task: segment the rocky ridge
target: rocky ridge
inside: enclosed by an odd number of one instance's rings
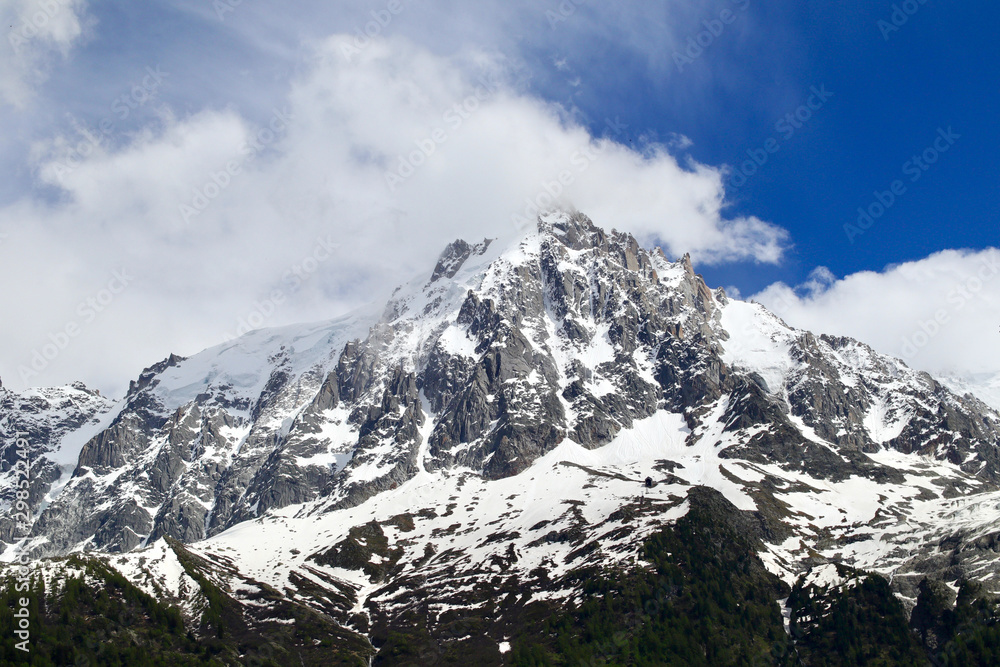
[[[53,441],[84,433],[70,479],[32,492],[35,522],[27,540],[5,533],[5,559],[20,551],[50,556],[81,550],[123,555],[129,565],[164,538],[177,539],[210,562],[223,562],[362,633],[419,611],[445,624],[448,609],[479,609],[497,589],[521,596],[504,613],[516,615],[533,599],[573,601],[579,594],[576,570],[637,564],[636,543],[685,514],[691,493],[709,486],[756,528],[766,567],[790,584],[814,567],[836,562],[886,573],[899,597],[912,606],[921,580],[989,580],[997,571],[992,523],[997,518],[1000,416],[988,406],[856,341],[795,330],[758,305],[734,300],[706,285],[687,257],[673,262],[626,234],[603,231],[580,213],[554,213],[507,248],[493,242],[451,244],[432,272],[398,289],[383,310],[319,324],[258,331],[186,359],[172,356],[142,373],[120,405],[82,396],[58,429],[37,433],[31,444],[40,462]],[[7,394],[0,413],[8,431],[27,413],[25,398]],[[263,558],[250,555],[252,544],[268,545]],[[38,462],[38,480],[55,474]]]

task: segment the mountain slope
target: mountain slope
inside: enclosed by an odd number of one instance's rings
[[[19,394],[6,390],[0,384],[0,459],[4,463],[0,475],[0,502],[6,511],[13,505],[15,492],[23,475],[23,468],[16,468],[21,461],[17,445],[19,438],[28,444],[30,472],[27,501],[36,513],[57,497],[71,477],[85,443],[108,426],[117,413],[116,404],[80,383],[61,388],[29,390]],[[5,511],[0,517],[0,542],[11,543],[21,536],[11,512]]]
[[[947,387],[957,394],[965,396],[970,394],[995,410],[1000,410],[1000,373],[987,373],[968,376],[944,376],[940,379]]]
[[[152,577],[150,560],[167,538],[184,543],[236,603],[245,587],[265,586],[290,604],[303,604],[389,652],[407,653],[404,638],[431,646],[471,646],[494,661],[514,659],[513,643],[540,613],[581,608],[588,600],[587,576],[629,576],[665,556],[644,552],[712,493],[712,508],[754,533],[752,556],[766,567],[776,592],[823,563],[841,563],[887,575],[905,610],[915,606],[923,580],[992,582],[997,572],[993,523],[1000,517],[1000,415],[977,399],[956,395],[935,379],[856,341],[793,330],[763,308],[709,289],[686,257],[674,263],[625,234],[604,232],[581,214],[553,213],[511,245],[457,242],[447,248],[434,270],[396,291],[385,308],[324,323],[255,332],[187,359],[172,356],[145,371],[95,431],[86,434],[73,475],[50,504],[33,498],[36,517],[29,539],[6,538],[5,561],[24,551],[38,557],[95,550],[135,581]],[[192,583],[169,575],[147,592],[174,601],[194,619]]]

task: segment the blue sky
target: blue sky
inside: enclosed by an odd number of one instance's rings
[[[13,325],[0,332],[8,357],[0,361],[0,378],[16,387],[83,379],[116,393],[138,370],[173,351],[188,355],[231,334],[277,290],[283,302],[261,319],[270,325],[335,316],[424,269],[451,238],[511,235],[509,220],[564,170],[583,165],[558,200],[674,253],[691,252],[707,281],[762,300],[797,326],[858,337],[897,357],[933,314],[945,310],[949,322],[906,361],[933,371],[964,374],[1000,371],[996,347],[1000,284],[991,277],[959,308],[954,294],[996,253],[1000,133],[995,122],[1000,75],[999,8],[987,2],[760,2],[745,0],[598,3],[587,0],[461,3],[450,0],[273,3],[251,0],[148,2],[10,0],[0,7],[9,34],[0,54],[0,267],[4,282],[22,286],[0,300]],[[124,267],[137,277],[92,321],[79,308]],[[410,176],[387,188],[387,176],[440,126],[443,139]],[[332,242],[342,249],[298,284],[286,279],[290,269]],[[45,364],[28,362],[69,324],[85,325],[80,335]],[[482,80],[494,82],[467,116],[445,116],[452,103],[472,100]],[[190,208],[215,177],[226,183],[203,211]],[[859,207],[877,213],[868,229],[855,229]],[[239,174],[218,176],[234,158]],[[588,145],[601,157],[579,159]]]
[[[733,211],[756,215],[790,230],[795,248],[778,267],[740,266],[704,267],[709,282],[737,285],[748,295],[779,279],[797,285],[818,265],[825,265],[839,276],[921,258],[943,248],[983,248],[997,245],[1000,208],[1000,165],[995,156],[1000,143],[1000,125],[996,121],[1000,76],[1000,50],[994,33],[1000,24],[1000,8],[994,2],[944,3],[929,0],[895,30],[893,3],[865,0],[834,3],[801,2],[751,3],[743,13],[733,4],[736,19],[689,65],[683,57],[671,73],[656,72],[635,58],[596,51],[570,57],[571,77],[547,71],[538,88],[539,94],[562,100],[573,94],[567,81],[579,76],[581,94],[572,97],[599,132],[600,118],[620,116],[636,135],[653,132],[662,138],[676,131],[694,141],[689,153],[703,163],[739,165],[771,137],[780,138],[780,148],[742,187],[729,190]],[[871,229],[851,243],[842,226],[857,219],[856,209],[874,202],[874,192],[887,190],[894,179],[910,180],[901,173],[903,164],[932,144],[941,127],[952,127],[962,138]],[[774,125],[807,102],[813,87],[825,86],[833,96],[790,136]],[[554,47],[536,52],[539,64],[564,55]],[[615,66],[611,73],[601,67],[609,56]],[[717,11],[704,10],[705,21],[719,17]]]

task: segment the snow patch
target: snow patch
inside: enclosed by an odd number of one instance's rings
[[[770,393],[777,394],[783,391],[786,378],[799,365],[790,356],[791,345],[794,341],[793,333],[780,320],[761,305],[732,300],[722,310],[722,325],[731,337],[723,343],[723,361],[731,366],[743,368],[756,373],[764,380]]]

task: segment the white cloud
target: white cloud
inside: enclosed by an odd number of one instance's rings
[[[1,0],[0,5],[0,24],[6,33],[0,48],[0,104],[7,104],[23,108],[30,100],[34,86],[44,80],[49,61],[53,55],[66,56],[72,46],[83,37],[86,24],[84,16],[86,5],[86,0]]]
[[[795,290],[779,282],[753,297],[780,315],[791,325],[820,333],[849,336],[868,343],[881,352],[901,358],[912,367],[933,373],[966,376],[1000,373],[1000,249],[990,248],[979,252],[952,250],[942,251],[921,260],[889,267],[881,272],[860,272],[838,280],[824,267],[815,271],[805,285]]]
[[[181,119],[164,114],[157,128],[140,133],[120,148],[59,137],[34,147],[38,181],[59,193],[55,201],[34,199],[0,210],[0,229],[12,231],[0,248],[0,281],[20,288],[0,295],[0,307],[15,325],[0,332],[5,354],[0,373],[7,385],[17,386],[35,351],[54,353],[68,324],[81,331],[27,384],[54,384],[80,379],[117,391],[139,370],[172,352],[191,354],[234,333],[242,320],[269,325],[330,318],[355,305],[385,296],[395,285],[430,267],[445,244],[456,238],[513,237],[517,218],[532,218],[535,208],[558,202],[587,212],[599,224],[657,240],[676,256],[688,251],[703,262],[740,260],[779,261],[786,232],[755,218],[724,219],[720,170],[694,163],[682,165],[662,146],[640,154],[567,121],[560,109],[509,86],[509,63],[481,52],[445,58],[403,39],[377,41],[346,59],[350,36],[326,40],[310,70],[293,84],[286,106],[258,128],[231,110],[209,110]],[[115,270],[126,272],[128,285],[120,295],[107,291]],[[282,302],[277,308],[268,305],[276,293]],[[95,298],[101,312],[86,303]]]

